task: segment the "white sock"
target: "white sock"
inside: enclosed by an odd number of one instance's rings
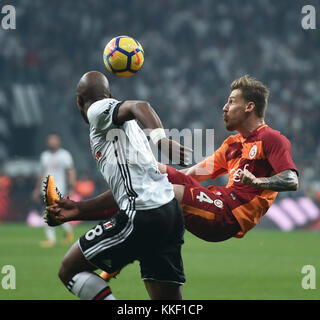
[[[72,232],[73,230],[72,226],[68,223],[65,223],[61,225],[61,226],[65,232]]]
[[[115,297],[112,295],[111,290],[107,282],[97,275],[97,274],[89,272],[82,272],[75,275],[69,283],[67,287],[71,292],[83,300],[115,300]]]
[[[45,228],[45,234],[47,239],[51,241],[56,242],[56,235],[55,231],[53,227],[50,227],[46,225]]]

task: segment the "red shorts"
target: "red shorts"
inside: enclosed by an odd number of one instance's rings
[[[192,177],[188,176],[169,166],[167,166],[167,172],[170,183],[175,184],[183,185],[185,186],[183,198],[181,205],[184,213],[185,222],[185,226],[188,231],[200,238],[207,241],[214,242],[223,241],[235,236],[241,229],[240,225],[232,213],[226,201],[225,197],[221,192],[216,194],[204,187]]]

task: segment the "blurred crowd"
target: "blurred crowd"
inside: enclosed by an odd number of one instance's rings
[[[319,30],[304,30],[301,26],[303,1],[252,0],[201,0],[197,1],[185,0],[130,1],[124,0],[56,1],[22,0],[11,2],[17,8],[17,29],[13,31],[0,31],[0,89],[15,83],[32,83],[42,85],[45,93],[47,107],[68,106],[56,112],[69,120],[68,124],[82,149],[89,154],[86,127],[79,119],[75,105],[75,87],[82,74],[93,69],[107,72],[103,65],[102,54],[105,44],[114,36],[126,34],[137,38],[145,49],[145,62],[142,70],[132,78],[124,79],[109,75],[113,97],[120,99],[137,99],[148,100],[157,111],[167,128],[215,128],[215,145],[220,144],[228,135],[222,120],[222,108],[228,96],[230,83],[236,78],[246,74],[252,75],[267,84],[271,91],[266,122],[275,129],[282,131],[291,141],[295,160],[303,178],[302,189],[314,195],[320,187],[319,145],[320,131],[320,94],[319,90],[320,76],[320,61],[317,57],[320,47]],[[35,158],[39,151],[36,143],[33,147]],[[309,0],[308,4],[317,6],[318,2]]]

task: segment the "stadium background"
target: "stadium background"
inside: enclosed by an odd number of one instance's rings
[[[206,244],[187,234],[185,249],[185,264],[192,276],[202,270],[203,277],[186,287],[188,298],[225,299],[319,298],[319,292],[301,289],[301,268],[308,263],[320,268],[315,246],[319,243],[320,155],[320,128],[319,59],[320,39],[319,30],[304,30],[301,26],[301,8],[307,4],[313,5],[320,12],[319,2],[294,0],[224,1],[202,0],[197,1],[183,0],[135,1],[116,0],[64,1],[9,1],[17,9],[16,30],[0,30],[0,223],[0,265],[17,263],[17,276],[22,273],[27,283],[31,276],[20,260],[22,252],[28,257],[29,250],[33,262],[52,266],[53,274],[67,248],[61,247],[48,254],[38,247],[43,231],[38,228],[28,228],[25,223],[28,214],[35,207],[30,198],[37,177],[39,154],[45,149],[45,136],[53,130],[62,136],[63,146],[73,154],[78,177],[87,177],[95,183],[95,195],[105,189],[89,150],[87,127],[76,109],[75,88],[81,75],[89,70],[99,70],[106,73],[102,59],[103,48],[110,39],[117,35],[127,34],[138,39],[145,49],[145,62],[141,71],[133,77],[125,79],[109,76],[113,96],[120,100],[129,99],[148,100],[159,114],[166,128],[214,128],[216,147],[229,135],[222,120],[222,109],[229,92],[229,85],[233,79],[247,73],[263,81],[271,90],[266,122],[274,128],[283,132],[291,141],[294,159],[300,173],[301,182],[299,192],[281,194],[275,208],[274,219],[263,218],[257,229],[247,235],[247,239],[230,241],[222,244]],[[258,287],[249,294],[244,283],[248,268],[259,261],[271,261],[281,256],[284,261],[275,263],[273,271],[263,269],[261,273],[265,285],[276,277],[275,287],[263,294]],[[58,294],[46,292],[45,278],[39,282],[37,292],[32,298],[71,298],[57,281]],[[282,264],[287,265],[296,254],[299,258],[282,292],[278,287]],[[27,299],[31,297],[17,289],[13,294],[0,288],[0,299]],[[203,291],[205,283],[210,283],[211,269],[216,266],[212,283],[217,291],[193,294],[194,290]],[[204,258],[202,266],[192,264],[194,255]],[[144,293],[135,295],[128,287],[129,298],[145,298]],[[240,281],[239,294],[233,294],[236,281]],[[89,226],[79,225],[77,233],[81,234]],[[241,263],[237,270],[225,267]],[[283,233],[278,229],[293,230],[291,234]],[[215,279],[223,271],[226,278]],[[225,279],[229,280],[230,288],[225,286]],[[124,281],[119,279],[120,286],[125,286]],[[297,291],[293,295],[291,283]]]

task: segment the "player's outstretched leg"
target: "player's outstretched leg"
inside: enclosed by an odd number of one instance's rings
[[[85,259],[78,245],[77,241],[69,250],[65,256],[62,262],[59,272],[59,277],[64,284],[70,291],[81,299],[86,300],[115,300],[115,299],[107,282],[93,272],[97,268]]]

